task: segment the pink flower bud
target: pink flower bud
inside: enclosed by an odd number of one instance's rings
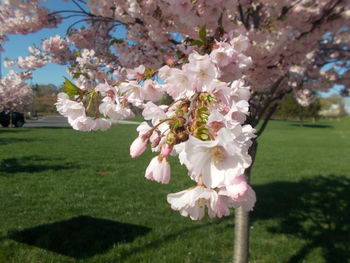
[[[155,156],[151,161],[145,172],[145,177],[150,180],[153,180],[160,183],[165,184],[169,183],[170,177],[170,165],[166,158],[162,158],[161,156]]]
[[[173,56],[169,56],[166,60],[166,64],[169,66],[173,66],[175,62],[174,59],[174,57]]]
[[[166,143],[166,144],[163,145],[161,149],[161,153],[162,157],[168,157],[172,151],[173,147]]]
[[[156,137],[156,139],[154,139],[151,145],[152,148],[154,148],[158,146],[161,140],[161,137],[157,136],[159,137]]]
[[[143,138],[139,137],[133,141],[133,142],[130,147],[130,156],[133,158],[140,156],[146,149],[147,147],[148,140],[144,140]]]

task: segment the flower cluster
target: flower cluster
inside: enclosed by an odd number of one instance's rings
[[[9,71],[9,73],[0,79],[0,111],[7,109],[14,111],[23,111],[25,106],[32,102],[32,90],[30,86],[24,81],[32,77],[30,72],[17,73],[13,71]]]
[[[227,216],[231,207],[242,207],[246,210],[251,210],[255,202],[255,194],[243,176],[244,172],[252,163],[248,152],[255,130],[249,125],[243,125],[249,112],[248,102],[251,92],[240,77],[252,64],[251,59],[245,52],[250,44],[245,36],[236,36],[226,40],[211,42],[209,53],[192,51],[188,56],[168,59],[166,65],[157,70],[141,65],[137,67],[114,70],[112,75],[104,73],[99,66],[106,63],[91,50],[84,49],[76,59],[77,64],[71,71],[74,77],[74,83],[66,79],[66,93],[60,93],[56,104],[58,112],[67,117],[73,128],[81,131],[106,130],[111,126],[111,122],[132,116],[130,106],[141,108],[143,117],[147,122],[141,123],[137,129],[139,136],[130,146],[130,155],[134,158],[143,153],[149,143],[152,151],[160,153],[152,159],[146,170],[145,177],[163,184],[170,182],[170,165],[168,160],[170,155],[178,155],[181,163],[187,167],[191,179],[198,185],[182,192],[168,195],[168,201],[173,209],[179,210],[182,215],[187,215],[194,219],[201,219],[204,214],[204,207],[208,206],[209,216]],[[170,105],[156,105],[165,92],[174,99]],[[116,75],[120,77],[118,81],[112,78]],[[226,82],[229,74],[231,81]]]
[[[308,107],[311,104],[316,100],[316,98],[309,89],[300,89],[295,92],[295,97],[297,101],[300,105],[304,107]]]
[[[248,153],[255,130],[249,125],[244,125],[245,117],[249,114],[248,101],[250,94],[249,88],[243,85],[242,80],[237,80],[230,83],[219,80],[223,76],[221,69],[230,63],[234,61],[238,68],[250,58],[244,58],[243,62],[235,56],[236,50],[230,51],[234,48],[230,45],[221,44],[219,52],[215,47],[209,55],[201,55],[195,52],[191,53],[188,58],[188,63],[184,63],[181,69],[164,66],[159,71],[159,77],[163,79],[163,84],[153,84],[153,92],[148,99],[154,100],[158,99],[157,91],[165,90],[175,101],[170,105],[157,105],[152,102],[145,104],[142,114],[146,122],[141,123],[138,128],[139,136],[132,144],[130,148],[130,154],[133,158],[138,156],[144,152],[149,143],[153,152],[160,152],[151,161],[146,170],[145,177],[163,184],[170,181],[170,165],[168,161],[169,155],[178,155],[181,163],[187,167],[191,179],[196,182],[196,186],[178,193],[168,195],[167,199],[173,209],[180,211],[181,215],[190,217],[194,220],[202,219],[206,206],[210,217],[220,217],[228,215],[230,207],[242,207],[246,210],[252,210],[255,202],[255,194],[243,176],[245,169],[251,165],[251,159]],[[138,68],[133,71],[136,78],[143,72]],[[241,72],[248,67],[241,66]],[[144,82],[143,87],[151,84]]]
[[[49,14],[49,9],[42,6],[38,6],[39,0],[24,1],[10,0],[5,0],[0,3],[1,7],[0,12],[0,20],[1,24],[0,33],[0,52],[2,49],[1,43],[7,39],[7,34],[26,34],[30,33],[35,32],[43,28],[53,28],[57,26],[61,21],[60,17],[56,15]]]
[[[113,122],[133,116],[132,111],[128,108],[128,104],[122,91],[117,88],[117,84],[110,79],[105,72],[98,67],[100,61],[95,55],[94,51],[84,49],[76,59],[78,65],[71,70],[75,78],[75,84],[67,79],[65,81],[65,92],[58,93],[58,99],[56,106],[59,113],[68,118],[68,122],[74,129],[82,131],[101,130],[103,131],[111,127],[111,122]],[[110,119],[101,118],[100,115],[108,117]]]

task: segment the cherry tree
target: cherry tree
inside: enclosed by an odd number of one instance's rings
[[[12,118],[11,112],[18,111],[23,111],[25,107],[32,102],[32,90],[30,86],[24,81],[31,78],[31,74],[26,72],[24,73],[17,73],[11,70],[4,78],[0,79],[0,111],[5,110],[5,109],[10,111],[10,118]]]
[[[350,17],[349,2],[345,0],[232,0],[136,0],[118,1],[96,0],[71,0],[76,6],[76,10],[66,10],[62,1],[62,11],[51,11],[41,5],[39,0],[29,1],[5,0],[0,13],[0,43],[6,41],[9,34],[24,34],[58,26],[63,19],[77,18],[68,29],[65,38],[57,35],[43,41],[42,47],[29,47],[30,55],[6,62],[10,66],[31,71],[52,62],[67,66],[72,78],[65,80],[65,92],[59,94],[56,106],[59,113],[66,117],[73,128],[81,131],[106,130],[111,126],[112,122],[133,116],[130,106],[140,108],[145,121],[137,127],[139,135],[130,147],[130,155],[134,158],[142,154],[148,146],[157,154],[151,161],[145,172],[145,178],[164,184],[170,182],[171,174],[168,159],[170,155],[177,155],[181,163],[187,167],[189,176],[194,182],[194,187],[166,196],[171,208],[194,220],[203,218],[206,206],[210,218],[230,215],[230,208],[235,208],[235,239],[234,262],[248,262],[249,211],[253,209],[256,199],[254,191],[249,185],[250,171],[255,159],[257,148],[257,138],[263,133],[270,118],[286,94],[293,92],[301,105],[309,105],[314,90],[327,90],[335,83],[343,84],[346,92],[349,80],[349,29],[347,25]],[[169,106],[156,104],[165,92],[174,100]],[[125,36],[117,38],[118,32],[126,30]]]

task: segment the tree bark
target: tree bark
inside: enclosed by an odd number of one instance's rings
[[[235,210],[235,215],[234,248],[234,258],[233,263],[248,263],[249,249],[249,212],[243,211],[242,207],[240,207]]]
[[[240,207],[235,210],[235,220],[234,243],[234,248],[233,263],[248,263],[249,253],[249,212],[245,211]],[[249,150],[249,153],[252,159],[252,163],[250,167],[246,170],[244,175],[249,183],[250,177],[251,169],[254,163],[257,149],[257,143],[256,138],[252,140],[253,143]]]
[[[235,223],[234,240],[233,263],[248,263],[249,253],[249,212],[245,212],[242,208],[237,208],[235,211]],[[251,166],[247,169],[245,171],[244,175],[248,183],[250,182],[251,174],[251,170],[254,164],[256,156],[258,144],[257,139],[264,131],[270,119],[274,113],[277,109],[278,103],[277,105],[276,100],[280,100],[288,93],[292,91],[292,89],[282,94],[278,94],[274,97],[266,102],[265,106],[258,112],[251,115],[247,122],[249,124],[255,127],[264,116],[264,114],[269,108],[269,110],[265,117],[261,126],[256,133],[257,137],[252,140],[252,144],[248,152],[252,159]],[[273,93],[277,90],[282,81],[284,77],[279,78],[273,87]],[[271,105],[272,102],[275,105]]]

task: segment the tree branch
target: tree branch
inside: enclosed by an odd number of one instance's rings
[[[259,129],[256,134],[258,138],[261,134],[262,134],[266,127],[268,122],[272,116],[275,111],[276,111],[278,105],[279,104],[275,103],[270,110],[265,118],[263,123],[261,127]]]
[[[81,7],[81,6],[76,0],[72,0],[75,5],[84,13],[88,15],[89,15],[89,13]]]
[[[270,109],[268,112],[267,116],[266,116],[262,125],[259,129],[256,134],[258,138],[262,133],[263,133],[266,127],[268,122],[277,109],[278,105],[277,101]],[[283,93],[282,93],[278,96],[274,98],[271,102],[283,99],[284,96],[292,91],[292,89],[289,89],[289,90]],[[267,105],[270,106],[270,105],[271,104]]]
[[[281,14],[279,15],[277,19],[281,19],[293,8],[303,0],[299,0],[297,1],[293,4],[292,4],[289,6],[284,6],[281,11]]]
[[[245,20],[243,9],[241,4],[239,2],[239,5],[237,6],[240,16],[241,21],[246,29],[246,30],[250,30],[248,29],[250,28],[248,22],[247,24],[248,20],[247,22],[246,19]]]
[[[306,35],[313,32],[323,21],[325,19],[330,15],[337,5],[341,3],[343,1],[341,0],[337,0],[334,4],[333,6],[332,6],[324,12],[322,16],[318,19],[312,23],[312,25],[311,29],[300,34],[296,39],[299,40]]]
[[[274,101],[278,99],[278,97],[274,97],[274,95],[279,86],[285,77],[287,75],[283,75],[273,84],[271,90],[268,95],[268,98],[264,104],[264,106],[260,112],[258,113],[257,111],[257,113],[254,120],[253,119],[251,124],[253,128],[254,127],[255,127],[262,117],[265,112],[268,108],[270,104]],[[263,96],[262,94],[261,96]]]

